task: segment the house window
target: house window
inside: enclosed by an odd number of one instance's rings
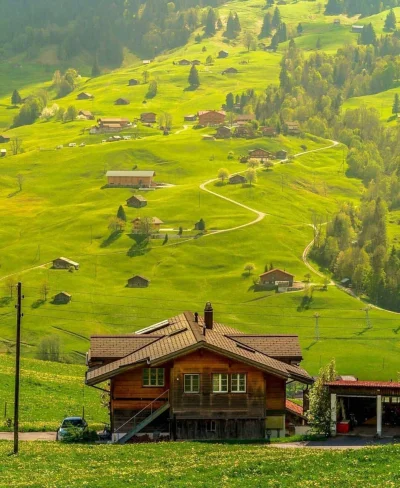
[[[200,375],[198,374],[185,374],[184,377],[184,392],[187,393],[199,393]]]
[[[234,393],[245,393],[246,391],[246,374],[239,373],[237,374],[232,374],[231,377],[231,391]]]
[[[206,428],[207,432],[216,432],[216,422],[213,420],[209,421],[207,421],[207,423]]]
[[[213,374],[213,392],[216,393],[227,393],[228,391],[228,374]]]
[[[143,371],[143,386],[153,387],[157,387],[164,386],[164,369],[162,368],[144,368]]]

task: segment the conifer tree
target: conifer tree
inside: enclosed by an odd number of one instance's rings
[[[213,36],[216,32],[216,20],[217,22],[216,14],[213,8],[209,8],[207,15],[205,28],[205,32],[206,36]]]
[[[281,19],[281,15],[279,10],[277,6],[274,11],[273,17],[272,20],[272,27],[276,29],[278,28],[282,21]]]
[[[122,205],[120,205],[117,212],[117,218],[125,222],[127,221],[127,219],[125,211]]]
[[[394,97],[394,100],[392,108],[392,113],[397,115],[400,111],[400,99],[398,94],[396,93]]]
[[[316,44],[316,49],[319,50],[322,48],[322,42],[320,37],[318,37]]]
[[[269,37],[272,33],[272,16],[270,13],[266,13],[264,17],[263,23],[260,34],[259,33],[259,38]]]
[[[386,19],[385,20],[384,29],[387,31],[396,30],[396,26],[397,22],[395,13],[394,12],[392,8],[387,15]]]
[[[192,65],[191,69],[189,74],[188,81],[191,87],[198,87],[200,84],[199,76],[198,71],[195,65]]]
[[[98,77],[101,73],[101,71],[98,62],[97,56],[95,56],[94,63],[92,68],[91,75],[93,78],[96,77]]]
[[[11,99],[12,106],[13,105],[18,105],[22,103],[22,99],[19,93],[15,88],[14,90]]]
[[[301,23],[299,23],[297,27],[297,31],[298,35],[301,35],[303,32],[303,27]]]

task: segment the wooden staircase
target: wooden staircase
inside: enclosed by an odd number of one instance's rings
[[[114,442],[121,444],[124,444],[128,441],[135,435],[166,411],[170,408],[169,395],[169,390],[167,390],[131,418],[116,430],[115,432],[118,436],[118,431],[121,431],[122,428],[129,423],[133,422],[134,427],[125,434]],[[160,408],[155,409],[156,402],[162,401],[162,399],[166,400],[164,404],[159,407]],[[149,412],[147,416],[143,419],[144,414],[148,412]]]

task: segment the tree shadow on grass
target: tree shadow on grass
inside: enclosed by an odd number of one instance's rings
[[[110,246],[112,244],[120,238],[123,232],[124,231],[113,231],[100,245],[100,247],[103,248]]]
[[[304,349],[308,351],[315,345],[317,344],[317,341],[312,341],[314,342],[311,342],[309,346],[305,347]]]
[[[31,308],[36,309],[43,305],[45,302],[45,300],[41,299],[40,299],[36,300],[36,301],[32,303]]]
[[[370,327],[366,327],[360,331],[355,333],[356,336],[361,336],[367,332],[369,329],[370,331]]]
[[[297,308],[297,310],[298,312],[309,309],[312,303],[313,299],[313,297],[305,296],[303,296],[300,304]]]
[[[18,190],[15,191],[7,195],[7,198],[11,198],[15,196],[22,191],[18,189]]]
[[[193,91],[197,90],[198,86],[195,85],[191,85],[185,88],[184,89],[185,92],[189,91]]]
[[[151,248],[150,238],[144,235],[130,234],[129,237],[134,240],[134,243],[128,251],[127,256],[131,257],[142,256],[150,252]]]
[[[9,295],[8,297],[4,297],[0,298],[0,308],[8,306],[12,301],[13,300]]]

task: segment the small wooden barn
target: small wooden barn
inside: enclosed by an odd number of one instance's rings
[[[144,277],[139,275],[136,275],[129,279],[128,280],[127,287],[132,288],[145,288],[149,286],[150,282],[150,280]]]
[[[139,80],[135,79],[131,79],[128,81],[128,85],[131,86],[135,86],[140,84]]]
[[[228,68],[223,71],[222,70],[222,75],[229,74],[237,74],[238,72],[239,71],[235,68],[233,67],[229,67],[231,68]]]
[[[287,287],[292,287],[294,280],[294,275],[283,270],[275,268],[271,270],[267,271],[259,276],[261,285],[262,284],[279,285],[279,283],[287,283]]]
[[[0,134],[0,143],[8,143],[10,140],[10,136],[4,134]]]
[[[250,150],[249,153],[249,157],[253,159],[257,159],[262,160],[271,159],[273,156],[274,155],[270,152],[261,148],[256,148],[258,149]]]
[[[91,111],[85,110],[80,110],[78,113],[79,116],[83,117],[87,120],[94,120],[95,117],[94,116]]]
[[[131,102],[127,99],[125,98],[117,98],[119,99],[115,100],[114,104],[117,105],[129,105],[130,103]]]
[[[283,160],[287,159],[288,154],[286,150],[278,150],[275,155],[276,159]]]
[[[230,55],[229,54],[227,51],[223,50],[220,50],[222,51],[219,51],[218,56],[218,58],[226,58]]]
[[[76,270],[80,269],[79,268],[79,263],[75,262],[68,258],[62,257],[56,258],[58,259],[53,260],[53,268],[56,269],[70,269],[72,266]]]
[[[155,171],[109,171],[106,173],[107,181],[109,186],[115,186],[138,187],[151,187],[153,183],[153,178],[155,175]]]
[[[86,92],[82,92],[78,94],[77,97],[78,100],[89,100],[94,98],[95,97],[91,94]]]
[[[147,200],[141,195],[132,195],[126,202],[128,207],[139,208],[141,208],[147,206]]]
[[[58,304],[67,304],[71,302],[72,296],[68,293],[63,291],[55,295],[53,299],[53,303]]]
[[[229,177],[229,184],[244,184],[248,181],[247,180],[244,175],[238,174],[236,174]]]
[[[157,122],[156,121],[157,114],[152,112],[147,112],[149,113],[142,113],[140,116],[140,121],[143,123],[148,123],[152,124]]]

